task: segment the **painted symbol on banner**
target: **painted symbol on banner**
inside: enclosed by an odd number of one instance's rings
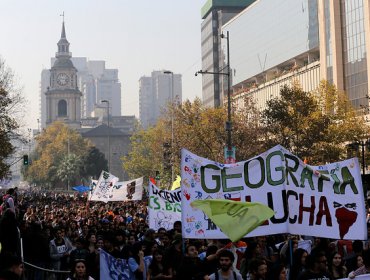
[[[187,200],[190,200],[191,196],[185,189],[184,191],[184,195]]]
[[[205,236],[205,233],[203,229],[199,229],[201,230],[198,230],[195,232],[196,236]]]
[[[209,217],[204,214],[204,220],[206,220],[208,224],[207,226],[207,230],[216,230],[217,228],[217,227],[212,221]]]
[[[202,222],[201,221],[197,221],[196,223],[195,221],[195,227],[198,231],[202,226]]]
[[[358,216],[357,212],[348,210],[348,209],[352,209],[355,210],[356,208],[356,203],[348,203],[344,205],[341,204],[337,202],[333,203],[334,208],[337,208],[335,212],[335,216],[339,225],[339,230],[340,238],[343,239],[343,238],[348,232],[350,228],[356,221]]]
[[[184,169],[184,171],[190,175],[192,175],[192,170],[187,166],[185,166]]]
[[[185,187],[190,188],[190,183],[189,185],[188,179],[183,179],[181,182]]]
[[[131,199],[133,198],[133,194],[135,193],[136,181],[132,181],[132,182],[127,184],[127,193],[126,198]]]
[[[196,193],[195,199],[201,199],[202,197],[202,192],[198,191],[195,191]]]
[[[239,192],[235,193],[230,193],[224,194],[224,198],[228,200],[239,201],[241,201],[241,193]]]
[[[157,228],[161,228],[162,227],[166,229],[170,229],[172,225],[171,220],[172,216],[171,215],[167,215],[163,212],[162,211],[158,211],[157,213],[157,217],[154,219],[156,224]]]
[[[188,162],[192,159],[190,155],[186,155],[184,160],[186,161],[184,162]]]

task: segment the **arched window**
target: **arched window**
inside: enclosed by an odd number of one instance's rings
[[[58,117],[68,116],[67,115],[67,102],[64,100],[60,100],[58,103]]]

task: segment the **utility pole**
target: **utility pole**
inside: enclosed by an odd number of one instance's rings
[[[222,75],[227,76],[227,120],[225,125],[225,129],[227,133],[227,139],[225,149],[225,163],[235,163],[235,147],[232,146],[232,127],[231,104],[231,73],[230,62],[229,39],[229,31],[227,31],[227,35],[221,34],[220,37],[227,40],[227,72],[216,72],[204,70],[197,71],[195,74],[196,77],[198,74],[205,75],[203,74]]]

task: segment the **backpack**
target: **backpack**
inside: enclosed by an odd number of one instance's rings
[[[219,272],[218,269],[215,273],[215,280],[219,280]],[[233,271],[233,276],[234,280],[237,280],[237,276],[235,271]]]

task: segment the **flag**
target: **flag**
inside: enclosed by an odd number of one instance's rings
[[[175,180],[172,184],[171,190],[174,190],[181,187],[181,178],[178,174]]]
[[[234,242],[237,241],[260,225],[265,221],[274,215],[274,211],[264,204],[258,203],[241,202],[237,201],[218,199],[209,199],[205,200],[196,200],[191,203],[191,206],[202,210],[223,232],[226,235]]]
[[[112,256],[106,252],[104,250],[100,249],[100,279],[126,280],[132,279],[130,273],[127,261],[123,259],[116,259]]]

